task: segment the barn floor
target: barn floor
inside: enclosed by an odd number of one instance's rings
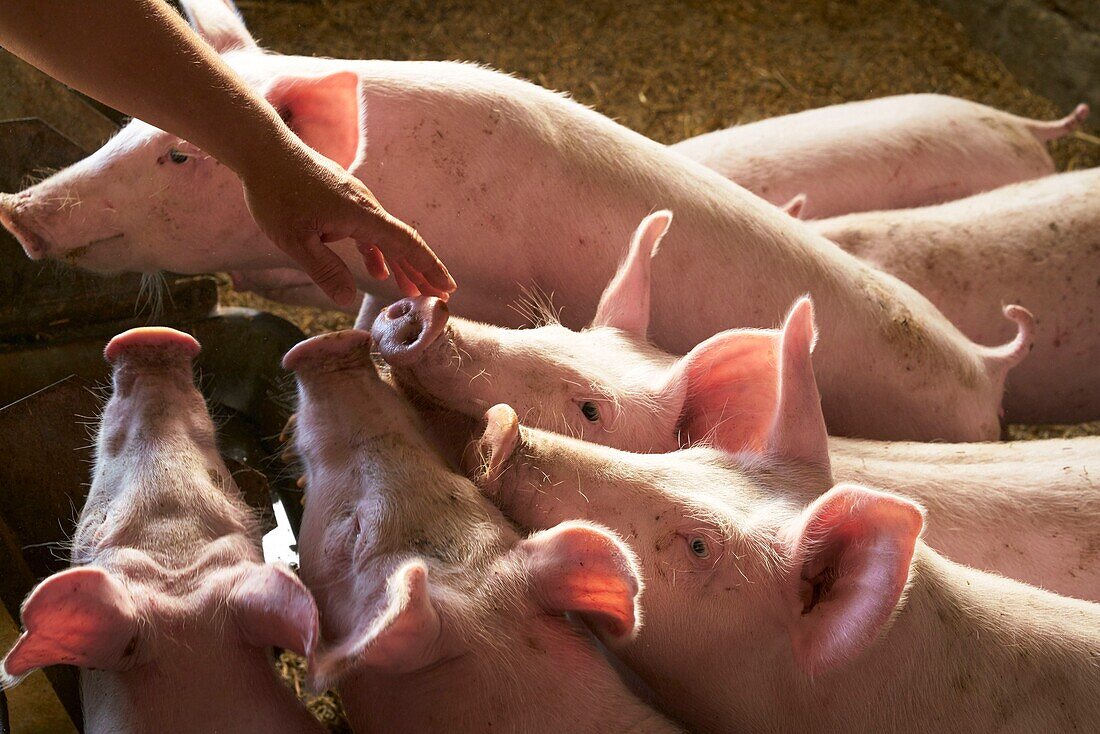
[[[912,0],[746,0],[741,2],[713,0],[542,2],[514,3],[497,0],[395,0],[391,2],[246,0],[237,3],[260,44],[279,52],[359,58],[456,59],[480,62],[572,94],[576,99],[661,142],[671,142],[722,127],[838,102],[910,92],[937,92],[959,96],[1032,117],[1055,118],[1068,112],[1018,82],[997,58],[972,46],[959,26],[945,13]],[[351,325],[351,318],[342,314],[282,306],[223,286],[223,302],[264,308],[289,318],[310,334]],[[1061,170],[1100,166],[1100,140],[1081,133],[1055,144],[1052,152]],[[1076,427],[1012,428],[1013,437],[1038,437],[1100,433],[1100,424]],[[340,726],[330,700],[318,701],[328,722]]]

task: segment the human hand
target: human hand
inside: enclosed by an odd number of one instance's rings
[[[327,295],[339,305],[346,306],[355,298],[355,285],[349,268],[325,243],[351,238],[355,241],[370,275],[383,280],[392,272],[399,288],[405,296],[432,295],[446,299],[456,286],[446,268],[414,229],[389,214],[364,184],[334,162],[294,140],[285,161],[265,160],[262,170],[242,174],[247,206],[260,228],[277,246],[291,257]]]

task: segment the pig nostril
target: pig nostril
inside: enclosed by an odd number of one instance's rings
[[[412,346],[420,337],[422,333],[421,322],[409,322],[400,330],[398,335],[400,343],[404,346]]]
[[[397,319],[405,316],[412,310],[412,305],[408,300],[403,300],[391,305],[387,310],[387,316],[392,319]]]

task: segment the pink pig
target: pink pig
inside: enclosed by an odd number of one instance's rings
[[[230,64],[266,96],[303,140],[365,180],[389,211],[416,226],[462,284],[451,305],[460,314],[506,326],[523,323],[511,304],[527,291],[554,293],[566,323],[580,327],[579,315],[592,311],[620,256],[619,242],[661,201],[675,208],[681,221],[653,265],[660,285],[653,290],[652,338],[665,349],[684,352],[725,327],[771,325],[798,295],[810,291],[832,329],[819,347],[817,365],[827,418],[836,433],[868,437],[970,440],[995,438],[999,433],[999,407],[1005,373],[1024,355],[1023,341],[996,348],[974,346],[913,289],[850,256],[791,217],[709,170],[556,93],[470,64],[341,60],[283,56],[262,52],[228,4],[185,2],[196,25]],[[292,263],[265,238],[248,216],[240,183],[231,172],[190,144],[135,121],[93,156],[20,193],[0,197],[0,218],[34,258],[50,257],[96,270],[238,271],[289,267]],[[400,297],[393,285],[372,280],[350,241],[333,244],[353,269],[360,289],[387,298]]]
[[[897,209],[939,203],[1052,173],[1056,170],[1044,144],[1074,131],[1087,116],[1090,108],[1083,103],[1063,119],[1049,122],[1027,119],[966,100],[935,94],[909,94],[828,106],[703,134],[669,146],[672,150],[710,168],[774,204],[781,204],[800,194],[807,194],[803,217],[818,218],[876,209]]]
[[[575,518],[598,521],[620,532],[637,550],[646,582],[646,625],[635,640],[615,653],[651,687],[659,704],[695,731],[1067,731],[1090,728],[1100,717],[1100,605],[1064,597],[950,562],[922,542],[923,510],[911,500],[846,483],[830,488],[824,426],[797,395],[783,395],[774,420],[764,426],[753,451],[737,456],[702,447],[666,454],[633,454],[518,426],[515,413],[501,405],[486,413],[486,428],[468,463],[486,493],[520,526],[537,529]],[[784,355],[806,351],[813,333],[798,309],[783,344]],[[812,381],[812,371],[803,370],[797,382]]]
[[[540,328],[514,331],[463,320],[447,321],[448,306],[435,299],[403,300],[383,311],[373,327],[386,361],[408,370],[397,370],[398,381],[414,376],[416,385],[458,411],[482,410],[500,400],[515,399],[526,405],[546,408],[540,420],[553,429],[594,440],[593,433],[613,430],[639,450],[666,450],[673,438],[668,429],[674,425],[691,384],[719,374],[708,369],[718,363],[738,364],[747,338],[729,339],[720,334],[697,345],[680,361],[645,341],[651,329],[651,314],[657,311],[651,283],[660,281],[653,272],[658,245],[673,220],[670,212],[656,212],[639,224],[621,267],[604,290],[588,330],[572,332],[537,303],[529,304],[536,322],[549,321]],[[1015,342],[999,351],[989,350],[985,358],[1006,367],[1023,358],[1033,341],[1033,319],[1027,310],[1009,305],[1004,313],[1019,325]],[[709,402],[704,410],[722,412],[731,401],[723,393],[696,392],[698,399]],[[637,416],[654,416],[656,420],[617,421],[625,406],[638,410]],[[898,328],[914,327],[921,340],[932,336],[908,321]],[[633,353],[629,360],[611,357],[620,350]],[[878,415],[891,409],[886,403],[875,410]],[[859,370],[855,367],[849,375],[855,380]],[[896,416],[895,421],[904,422],[909,416]],[[361,318],[359,328],[370,326]]]
[[[1003,319],[991,318],[990,304],[1018,303],[1037,315],[1040,326],[1032,355],[1008,376],[1004,408],[1010,421],[1028,423],[1075,423],[1100,418],[1100,258],[1100,168],[1045,177],[949,203],[915,209],[869,212],[812,222],[810,226],[848,251],[901,279],[925,295],[970,338],[982,344],[1012,337]]]
[[[203,399],[192,381],[191,361],[200,346],[191,336],[166,328],[142,328],[114,337],[105,350],[114,367],[114,392],[105,409],[99,431],[91,489],[73,540],[73,567],[43,580],[22,605],[25,630],[0,667],[6,685],[38,667],[57,664],[79,665],[86,732],[98,732],[322,732],[322,728],[276,677],[269,649],[273,645],[311,656],[318,633],[317,609],[309,592],[287,567],[263,564],[255,519],[242,500],[216,448],[214,428]]]
[[[325,642],[312,675],[321,684],[336,683],[353,727],[360,731],[407,732],[523,731],[528,732],[673,732],[674,726],[631,694],[596,648],[564,614],[578,614],[611,645],[633,638],[641,622],[639,601],[642,588],[634,555],[613,533],[585,523],[564,523],[522,539],[466,478],[450,470],[426,442],[414,416],[395,390],[381,379],[370,358],[370,334],[346,330],[309,339],[288,352],[283,364],[297,373],[300,404],[295,434],[298,453],[305,460],[307,495],[300,539],[301,573],[317,597]]]
[[[603,305],[610,303],[624,283],[633,283],[632,297],[620,301],[614,319],[577,333],[553,323],[532,329],[510,330],[448,317],[444,303],[432,298],[405,299],[383,310],[373,327],[381,355],[391,364],[393,380],[412,395],[474,417],[500,401],[513,405],[524,423],[629,451],[664,452],[699,443],[739,453],[756,448],[781,396],[805,385],[800,403],[807,413],[820,416],[818,391],[811,379],[794,382],[782,376],[779,349],[785,334],[806,324],[788,321],[783,330],[730,330],[714,336],[680,359],[660,351],[646,341],[648,272],[638,270],[644,259],[629,257],[604,294]],[[954,560],[1087,599],[1100,600],[1100,566],[1092,562],[1100,507],[1091,501],[1100,469],[1100,438],[1017,445],[900,444],[833,438],[829,445],[833,468],[840,480],[895,487],[923,503],[933,515],[928,543]],[[813,378],[808,341],[796,362]],[[807,319],[808,301],[793,313]]]

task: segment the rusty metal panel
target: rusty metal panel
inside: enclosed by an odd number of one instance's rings
[[[9,405],[0,410],[0,454],[6,458],[0,465],[0,513],[23,547],[23,557],[33,573],[39,578],[69,566],[67,543],[85,499],[92,457],[90,435],[87,423],[94,420],[100,405],[84,380],[71,376]]]
[[[31,177],[40,176],[47,172],[68,166],[87,156],[87,151],[46,123],[36,118],[25,118],[0,122],[0,191],[13,192],[24,188]]]
[[[39,579],[68,567],[68,542],[86,495],[91,455],[87,428],[83,423],[98,410],[98,402],[82,379],[67,378],[0,410],[0,454],[6,458],[0,465],[0,589],[0,597],[12,618],[18,620],[21,602]],[[59,698],[78,728],[81,724],[79,693],[75,669],[64,666],[52,666],[45,671]]]
[[[118,122],[108,117],[85,98],[31,65],[4,51],[0,51],[0,76],[4,81],[4,95],[0,96],[0,117],[7,118],[37,117],[47,121],[54,127],[83,147],[93,149],[103,144],[118,128]]]

